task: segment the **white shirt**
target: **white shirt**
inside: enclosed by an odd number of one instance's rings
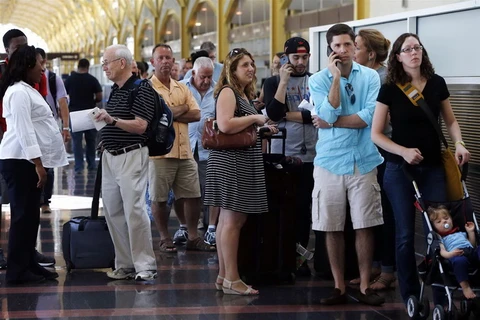
[[[29,160],[40,157],[44,167],[51,168],[63,166],[68,164],[63,139],[57,124],[53,117],[51,109],[39,92],[27,83],[21,81],[16,83],[8,88],[3,99],[3,116],[6,120],[7,126],[7,130],[0,145],[0,159],[22,159]]]

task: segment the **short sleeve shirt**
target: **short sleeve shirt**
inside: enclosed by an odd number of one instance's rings
[[[105,108],[108,113],[113,117],[117,117],[124,120],[133,120],[137,117],[146,120],[149,125],[154,116],[155,98],[155,93],[148,82],[141,82],[135,95],[131,92],[135,87],[134,83],[136,78],[132,76],[121,88],[115,84],[112,88],[112,92]],[[101,130],[101,136],[105,149],[112,151],[124,148],[128,146],[140,143],[146,143],[147,137],[147,133],[139,134],[131,133],[112,125],[108,124]]]
[[[384,84],[381,88],[377,100],[378,101],[389,106],[392,129],[392,141],[402,146],[409,148],[418,148],[424,158],[421,164],[432,165],[440,165],[442,160],[441,155],[441,145],[440,140],[433,126],[422,109],[412,104],[408,97],[394,84]],[[441,77],[435,74],[432,78],[428,80],[422,93],[427,104],[436,118],[440,115],[442,101],[450,96],[445,80]],[[388,153],[386,160],[399,163],[403,161],[402,157]]]

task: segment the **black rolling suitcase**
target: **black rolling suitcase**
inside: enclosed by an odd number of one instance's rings
[[[241,278],[248,284],[267,284],[294,283],[296,267],[296,243],[295,234],[296,190],[299,168],[285,162],[285,146],[286,130],[282,127],[281,135],[270,138],[283,140],[283,154],[264,154],[265,174],[269,212],[259,215],[250,215],[241,231],[238,254],[238,265]]]
[[[91,212],[91,216],[84,216],[74,217],[63,225],[62,247],[68,273],[73,269],[82,269],[105,268],[114,267],[114,248],[105,218],[98,216],[102,172],[101,167],[101,159],[100,157],[95,183]]]

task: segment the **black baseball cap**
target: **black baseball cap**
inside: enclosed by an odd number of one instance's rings
[[[284,49],[285,54],[302,53],[310,53],[310,47],[308,41],[300,37],[294,37],[289,39],[285,42]],[[299,47],[304,47],[305,49],[298,50]]]

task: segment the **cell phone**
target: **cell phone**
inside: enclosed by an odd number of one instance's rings
[[[327,46],[327,57],[329,57],[333,51],[333,50],[328,44]]]
[[[289,63],[289,59],[287,55],[283,55],[280,59],[280,65],[282,66],[287,63]]]

